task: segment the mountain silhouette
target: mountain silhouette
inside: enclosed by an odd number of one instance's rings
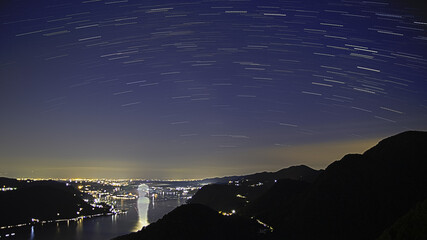
[[[307,166],[303,165],[293,166],[286,168],[280,170],[275,172],[263,172],[246,175],[209,178],[201,180],[200,183],[205,184],[221,184],[228,183],[231,181],[240,181],[244,180],[259,181],[263,182],[270,181],[277,179],[287,178],[294,179],[298,179],[306,181],[311,182],[315,179],[322,170],[315,170]]]
[[[363,154],[350,154],[328,166],[311,185],[301,192],[289,195],[285,202],[282,198],[265,198],[264,202],[257,202],[258,206],[244,214],[257,217],[275,227],[275,234],[278,239],[376,239],[388,227],[408,211],[418,202],[424,200],[427,196],[427,133],[410,131],[383,140]],[[280,195],[281,188],[272,188],[268,195]]]

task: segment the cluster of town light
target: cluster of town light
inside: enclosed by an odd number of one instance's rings
[[[18,189],[14,187],[10,187],[2,186],[4,187],[0,188],[1,191],[11,191],[16,190]]]
[[[235,210],[231,210],[231,212],[229,212],[219,211],[219,214],[226,216],[230,216],[236,213],[236,211]]]

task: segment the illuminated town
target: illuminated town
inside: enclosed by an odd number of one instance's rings
[[[111,212],[117,214],[125,212],[124,209],[117,208],[118,201],[123,200],[136,200],[140,197],[149,197],[151,205],[155,205],[158,202],[174,200],[178,202],[178,205],[184,204],[186,200],[191,198],[197,190],[201,188],[202,184],[196,180],[169,180],[165,181],[157,180],[133,179],[92,179],[84,178],[62,179],[48,179],[38,178],[36,179],[20,178],[17,180],[36,181],[44,181],[51,180],[65,183],[67,186],[71,186],[78,190],[84,194],[83,200],[95,207],[99,207],[107,205],[111,206]],[[147,196],[139,196],[138,185],[145,184],[150,187]],[[16,188],[11,188],[3,187],[1,191],[16,190]]]

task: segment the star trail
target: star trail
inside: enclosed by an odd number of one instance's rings
[[[101,176],[105,177],[192,178],[247,173],[255,171],[274,170],[295,164],[306,164],[315,168],[322,168],[346,153],[365,150],[381,138],[406,130],[425,130],[427,126],[427,18],[416,4],[393,1],[258,1],[252,0],[230,1],[146,1],[126,0],[44,1],[10,1],[0,4],[0,79],[1,108],[0,129],[0,174],[8,176]]]

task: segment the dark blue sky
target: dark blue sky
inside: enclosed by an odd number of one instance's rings
[[[0,4],[0,38],[1,44],[0,67],[0,153],[1,175],[37,177],[105,177],[194,178],[272,170],[296,164],[306,164],[321,169],[347,152],[361,152],[382,138],[409,129],[426,130],[427,124],[427,33],[427,20],[414,5],[385,1],[179,1],[90,0],[86,1],[6,1]]]

